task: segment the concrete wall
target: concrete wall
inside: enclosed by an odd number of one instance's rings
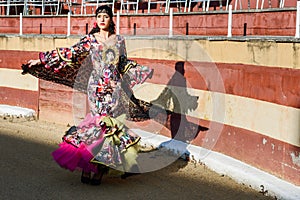
[[[199,39],[156,37],[127,37],[127,49],[129,57],[136,60],[141,64],[153,67],[155,71],[153,78],[142,85],[134,87],[137,97],[149,101],[155,100],[162,104],[172,97],[163,94],[166,88],[170,88],[180,104],[180,110],[173,105],[174,111],[189,121],[191,127],[200,125],[210,130],[198,133],[192,143],[230,156],[273,174],[294,184],[300,185],[300,86],[299,82],[300,74],[300,44],[296,42],[282,42],[278,40],[238,39],[224,40],[220,39],[212,40],[203,38]],[[27,37],[3,36],[0,40],[0,104],[6,104],[32,108],[39,112],[39,119],[44,120],[73,124],[85,115],[85,102],[79,100],[86,98],[66,87],[36,79],[28,75],[21,76],[20,64],[31,58],[37,58],[38,51],[46,51],[58,47],[64,47],[69,46],[78,41],[78,38]],[[184,76],[176,76],[175,63],[178,61],[185,61],[185,71]],[[153,130],[147,123],[139,123],[142,128]],[[196,102],[191,100],[190,96],[198,96],[200,100]],[[170,130],[162,133],[170,137],[172,133]]]

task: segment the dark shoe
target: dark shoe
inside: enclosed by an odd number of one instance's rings
[[[121,175],[121,179],[127,179],[125,178],[132,176],[141,174],[140,173],[140,171],[138,165],[133,165],[131,169],[132,172],[125,172],[125,173]]]
[[[94,174],[93,178],[92,178],[90,183],[92,184],[90,185],[100,185],[102,180],[103,175],[108,172],[108,168],[103,166],[98,166],[98,170],[99,172]]]
[[[121,175],[121,179],[126,179],[128,177],[136,175],[139,175],[141,173],[133,173],[125,172],[125,173]]]
[[[81,180],[81,182],[85,184],[89,184],[91,180],[90,177],[91,174],[89,173],[85,173],[87,172],[82,171]]]
[[[103,178],[97,179],[96,180],[95,178],[91,179],[91,183],[90,181],[91,185],[100,185],[101,183],[101,179]]]
[[[101,183],[102,178],[104,173],[103,171],[98,172],[100,173],[94,174],[93,178],[92,178],[90,183],[92,184],[90,185],[100,185]]]
[[[125,172],[125,173],[121,175],[121,179],[126,179],[128,177],[132,176],[134,174],[132,173]]]

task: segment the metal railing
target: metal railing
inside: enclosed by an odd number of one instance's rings
[[[173,12],[176,13],[181,12],[185,13],[196,12],[209,12],[217,10],[227,12],[229,5],[232,5],[233,10],[249,10],[276,9],[280,9],[288,7],[292,7],[296,8],[296,4],[297,0],[291,0],[287,2],[284,0],[0,0],[0,15],[19,15],[21,12],[24,15],[64,15],[70,12],[74,15],[84,15],[93,14],[95,9],[100,5],[107,4],[111,6],[114,12],[120,11],[120,13],[133,14],[160,13],[169,13],[170,8],[174,7]]]
[[[227,36],[224,35],[224,37],[232,38],[232,21],[235,20],[235,16],[233,13],[233,6],[229,4],[227,14],[228,19],[227,28]],[[167,36],[172,37],[174,36],[173,27],[173,17],[174,11],[173,13],[173,8],[170,8],[169,17],[168,15],[169,21],[169,26],[164,28],[164,32],[163,35],[169,35]],[[299,37],[300,39],[300,1],[297,2],[296,19],[296,24],[294,28],[295,33],[294,38],[298,39]],[[71,34],[71,20],[72,16],[70,12],[68,14],[67,22],[66,26],[67,32],[66,36],[70,36]],[[121,12],[117,11],[116,22],[116,33],[119,34],[120,32],[120,13]],[[24,14],[20,13],[19,18],[19,23],[20,21],[19,28],[19,35],[23,35],[23,15]],[[186,31],[186,35],[188,35],[188,25],[187,23]],[[136,34],[136,30],[134,30],[134,35]],[[86,31],[88,30],[86,27]],[[146,28],[149,29],[149,28],[150,27]],[[161,28],[158,29],[161,30]],[[246,34],[243,35],[246,36]]]
[[[1,15],[18,15],[23,12],[23,15],[44,15],[45,13],[45,8],[49,9],[49,13],[57,15],[60,14],[61,8],[62,3],[61,0],[0,0],[0,7]]]

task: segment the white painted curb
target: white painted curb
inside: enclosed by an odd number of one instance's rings
[[[182,156],[182,154],[187,153],[197,161],[199,161],[204,164],[210,169],[220,174],[226,175],[230,177],[239,183],[244,184],[250,186],[254,189],[260,191],[262,190],[261,184],[263,187],[263,191],[268,191],[267,195],[275,197],[278,199],[291,200],[300,200],[300,187],[292,184],[261,170],[233,158],[220,153],[197,146],[188,144],[177,140],[172,140],[169,138],[161,135],[155,134],[138,129],[131,130],[135,132],[142,137],[141,138],[142,145],[151,145],[158,148],[163,144],[166,144],[163,146],[172,150],[177,153],[180,152]]]
[[[0,105],[0,116],[6,116],[4,115],[15,116],[33,116],[35,115],[35,111],[31,109],[14,106],[6,105]]]

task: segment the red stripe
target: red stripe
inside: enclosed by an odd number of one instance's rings
[[[17,69],[21,69],[21,65],[27,62],[28,60],[33,59],[38,59],[38,52],[26,51],[8,50],[0,50],[0,68]]]
[[[16,106],[28,108],[35,110],[37,113],[38,109],[38,98],[39,96],[38,91],[34,91],[17,89],[4,87],[0,87],[0,104],[4,104],[14,106]]]
[[[199,136],[193,143],[198,146],[207,146],[214,138],[217,142],[213,148],[213,150],[217,151],[237,159],[268,172],[293,183],[300,186],[300,163],[293,163],[291,153],[298,157],[300,154],[300,148],[284,142],[262,135],[258,133],[240,128],[224,125],[223,129],[219,135],[215,132],[214,128],[221,125],[216,123],[210,123],[210,130],[206,133],[202,132]]]
[[[185,62],[185,75],[187,82],[187,87],[197,89],[218,92],[235,95],[256,99],[291,107],[300,108],[300,86],[299,81],[300,73],[300,69],[292,69],[277,67],[257,66],[253,65],[239,64],[217,63]],[[153,78],[149,82],[166,85],[170,84],[169,81],[173,76],[175,72],[175,61],[147,59],[135,59],[139,63],[144,65],[153,67],[155,70]],[[221,79],[217,77],[219,73]]]

